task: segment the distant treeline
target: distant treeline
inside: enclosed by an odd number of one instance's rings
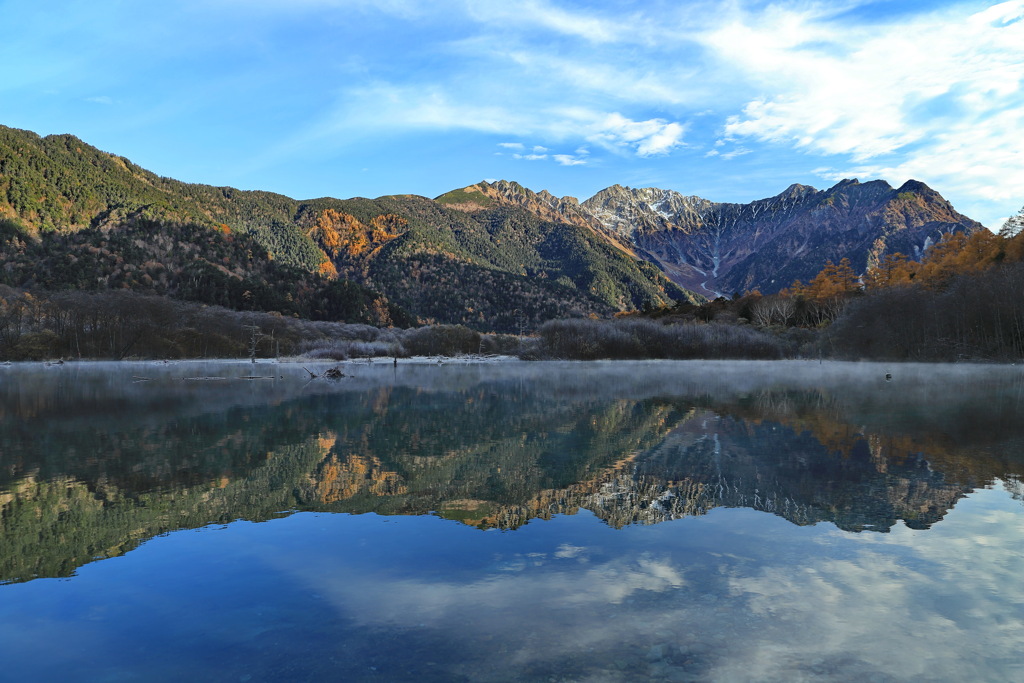
[[[51,360],[61,358],[257,358],[302,355],[315,358],[340,360],[368,357],[403,357],[419,355],[503,354],[535,359],[659,358],[779,358],[790,354],[791,348],[778,337],[746,326],[693,323],[669,324],[643,319],[596,320],[584,319],[552,321],[543,325],[535,336],[525,337],[502,334],[483,334],[461,325],[437,325],[405,329],[298,319],[271,313],[234,311],[225,308],[124,291],[29,293],[0,286],[0,360]]]
[[[625,318],[608,321],[584,319],[551,321],[540,328],[536,344],[529,351],[529,357],[551,359],[573,359],[584,360],[607,359],[778,359],[792,354],[793,349],[779,338],[751,327],[718,323],[702,324],[693,322],[666,324],[651,319]]]
[[[848,359],[944,361],[969,360],[1016,360],[1024,357],[1024,236],[1011,221],[999,235],[984,231],[971,235],[947,234],[916,262],[899,253],[884,256],[862,277],[858,277],[845,259],[837,264],[829,262],[809,284],[798,282],[776,294],[764,296],[755,291],[732,299],[721,298],[698,306],[686,303],[652,312],[651,317],[663,321],[706,321],[753,326],[780,338],[788,355],[815,355]]]
[[[129,358],[244,357],[250,354],[254,338],[256,355],[263,356],[294,352],[301,343],[343,333],[348,328],[362,328],[366,326],[310,321],[259,312],[244,313],[223,308],[175,300],[168,297],[122,291],[27,293],[0,286],[0,357],[4,360],[34,360],[64,358],[88,358],[119,359]]]
[[[873,292],[852,301],[839,318],[828,329],[823,342],[834,355],[845,358],[946,361],[967,360],[990,360],[1011,361],[1024,358],[1024,263],[1015,263],[979,273],[954,277],[945,288],[937,291],[923,287],[896,287]]]
[[[531,359],[779,358],[796,357],[938,361],[975,360],[1015,360],[1024,357],[1024,234],[1015,231],[994,235],[985,231],[970,235],[948,235],[916,262],[896,253],[883,258],[859,278],[845,261],[827,264],[809,284],[797,283],[777,294],[762,296],[759,292],[698,304],[684,302],[671,307],[603,320],[587,317],[547,321],[530,336],[482,333],[463,325],[444,324],[410,328],[316,321],[274,313],[231,310],[219,306],[127,291],[26,291],[0,285],[0,361],[66,358],[146,358],[306,356],[341,360],[354,357],[480,354],[509,354]],[[348,291],[339,286],[333,306],[370,308],[374,302],[360,289]],[[211,282],[198,290],[210,294],[221,289]],[[317,298],[321,307],[326,297],[322,291]]]
[[[236,311],[220,307],[125,291],[28,293],[0,285],[0,361],[75,359],[97,359],[260,358],[301,355],[334,360],[380,356],[441,355],[515,353],[520,347],[518,338],[507,335],[484,335],[460,325],[440,325],[407,329],[375,327],[371,325],[306,320],[273,313]]]
[[[941,290],[915,286],[888,288],[851,295],[834,321],[807,326],[751,323],[763,298],[749,295],[730,300],[719,299],[684,313],[663,311],[653,316],[625,316],[609,320],[582,318],[548,321],[530,336],[481,333],[461,325],[437,325],[405,329],[309,320],[261,312],[245,312],[127,291],[28,293],[0,286],[0,361],[45,360],[60,358],[228,358],[297,356],[339,360],[384,356],[501,354],[533,359],[684,359],[703,358],[764,359],[810,357],[936,361],[977,360],[1016,360],[1024,357],[1024,263],[1014,263],[974,274],[956,276]],[[807,301],[796,301],[793,310],[808,309]]]

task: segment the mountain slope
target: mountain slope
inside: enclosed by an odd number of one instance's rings
[[[25,290],[132,291],[242,310],[262,310],[314,320],[329,320],[384,325],[410,326],[416,320],[380,294],[351,281],[324,277],[270,259],[264,249],[249,236],[213,229],[199,224],[162,222],[131,215],[120,225],[101,228],[86,228],[70,233],[45,232],[37,241],[20,234],[0,231],[0,284]]]
[[[9,219],[31,236],[49,232],[69,232],[85,228],[117,225],[132,215],[156,221],[169,221],[214,226],[225,224],[234,232],[248,233],[271,254],[284,263],[314,272],[325,258],[311,240],[293,225],[298,202],[282,195],[186,183],[158,176],[121,157],[103,152],[70,135],[39,136],[30,132],[0,126],[0,220]]]
[[[589,229],[621,252],[657,265],[667,276],[682,287],[709,296],[759,289],[767,294],[788,286],[796,279],[809,280],[820,271],[826,260],[849,258],[855,270],[862,273],[886,253],[900,252],[915,258],[947,232],[975,232],[983,226],[959,213],[933,189],[915,180],[895,189],[882,180],[863,183],[847,179],[824,191],[795,183],[779,195],[745,204],[720,203],[659,188],[632,189],[615,184],[581,203],[572,197],[556,197],[545,191],[536,193],[511,182],[481,183],[440,196],[437,200],[472,213],[502,205],[524,209],[544,220],[555,220]]]
[[[302,212],[298,221],[329,255],[339,274],[386,293],[390,299],[430,321],[455,322],[507,332],[565,315],[605,314],[665,304],[687,295],[652,266],[613,249],[601,235],[568,223],[544,221],[522,208],[505,206],[482,207],[470,212],[417,196],[393,196],[374,199],[324,200]]]
[[[655,268],[614,247],[591,226],[539,217],[522,207],[499,205],[472,212],[417,196],[296,201],[281,195],[191,184],[160,177],[120,157],[103,152],[69,135],[44,136],[0,126],[0,223],[5,271],[0,282],[22,287],[123,287],[181,296],[182,284],[193,280],[179,272],[187,266],[202,269],[207,276],[195,290],[230,306],[254,305],[252,295],[243,305],[219,291],[235,281],[212,276],[220,269],[240,277],[291,266],[296,281],[279,296],[256,296],[260,302],[289,298],[319,287],[309,277],[340,278],[379,292],[423,322],[462,323],[486,330],[513,331],[566,315],[600,315],[662,305],[688,296]],[[190,251],[186,241],[211,242],[206,233],[182,226],[194,226],[239,242],[243,248],[202,255],[194,265],[177,257]],[[111,263],[103,266],[80,253],[89,248],[105,250]],[[120,277],[125,272],[141,271],[156,281],[154,287],[142,277]],[[281,300],[272,309],[296,313]],[[147,273],[160,264],[172,274]],[[236,294],[251,291],[256,283],[249,281]],[[278,289],[281,278],[270,278]]]
[[[777,291],[797,279],[808,280],[819,272],[826,260],[849,258],[855,271],[863,272],[886,253],[902,252],[915,258],[947,232],[975,232],[983,226],[955,211],[947,201],[922,182],[909,181],[896,190],[882,180],[862,184],[855,180],[845,180],[825,191],[794,184],[777,196],[745,204],[724,204],[653,188],[635,190],[614,185],[582,203],[610,234],[633,245],[642,256],[659,264],[674,281],[706,294],[740,292],[757,289],[766,293]]]

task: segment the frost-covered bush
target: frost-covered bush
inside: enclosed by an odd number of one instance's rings
[[[461,354],[474,354],[480,352],[481,344],[481,334],[462,325],[435,325],[403,331],[401,335],[401,342],[407,355],[414,356],[427,355],[436,355],[453,356]]]

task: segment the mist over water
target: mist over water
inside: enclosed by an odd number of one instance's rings
[[[325,364],[210,362],[25,364],[0,367],[0,598],[0,655],[17,678],[195,680],[1018,680],[1022,673],[1017,651],[1024,635],[1024,503],[1024,369],[1015,366],[693,361],[558,363],[341,363],[342,379],[324,379]]]

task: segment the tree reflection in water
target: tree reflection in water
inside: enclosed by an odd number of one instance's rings
[[[513,363],[347,365],[344,379],[310,381],[304,368],[283,364],[74,364],[0,367],[0,581],[0,659],[12,680],[140,680],[553,681],[1019,680],[1024,530],[1021,478],[1022,373],[1018,368],[804,363]]]

